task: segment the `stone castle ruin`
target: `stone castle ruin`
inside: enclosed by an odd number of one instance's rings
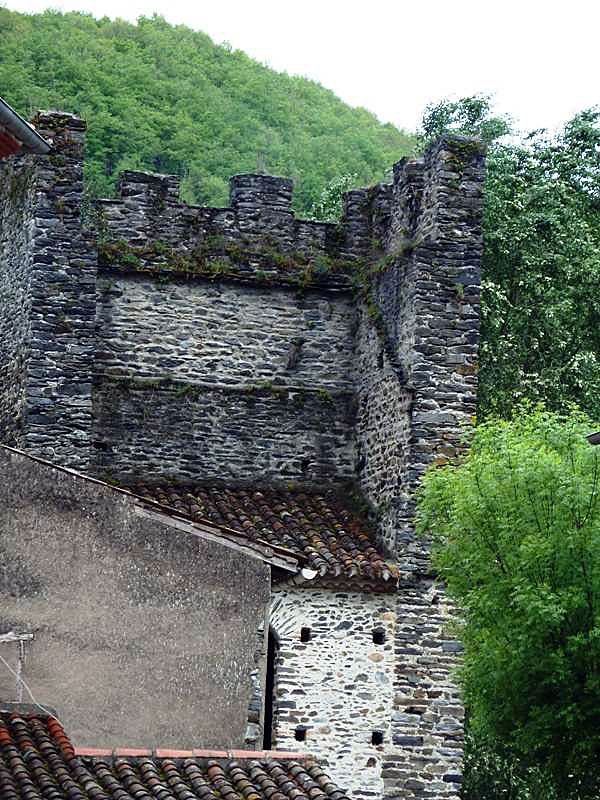
[[[84,122],[66,114],[42,113],[35,127],[53,145],[50,155],[13,156],[0,165],[0,431],[4,445],[127,490],[153,507],[212,524],[266,548],[270,579],[236,689],[245,718],[232,722],[227,741],[249,748],[307,749],[326,762],[330,773],[353,797],[456,798],[459,790],[463,711],[451,674],[459,647],[447,634],[448,605],[430,570],[426,545],[413,534],[414,492],[426,466],[452,457],[476,404],[484,152],[480,142],[445,136],[420,159],[396,163],[392,183],[348,192],[339,224],[295,219],[290,180],[262,175],[233,176],[228,208],[206,208],[180,203],[177,177],[130,171],[121,174],[117,198],[96,203],[93,228],[82,224]],[[69,703],[39,672],[38,694],[60,709]],[[279,548],[296,561],[295,569],[273,563]],[[53,467],[39,464],[41,482],[50,482]],[[219,633],[225,651],[229,642],[227,630]],[[202,691],[210,703],[210,676]],[[238,591],[235,566],[230,592]]]

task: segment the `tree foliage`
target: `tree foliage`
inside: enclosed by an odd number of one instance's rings
[[[475,136],[489,144],[510,133],[511,129],[510,120],[506,117],[492,116],[492,104],[491,97],[486,95],[476,95],[455,101],[445,100],[427,105],[423,114],[419,136],[421,146],[426,146],[434,141],[447,132],[468,136]]]
[[[595,110],[582,111],[554,136],[540,129],[520,139],[512,132],[508,118],[494,116],[490,97],[479,96],[427,106],[419,138],[424,145],[446,131],[482,137],[488,144],[487,178],[485,191],[479,408],[481,417],[491,413],[509,416],[515,403],[523,399],[543,401],[554,409],[564,409],[574,401],[595,416],[600,416],[600,274],[600,113]]]
[[[354,173],[364,186],[379,179],[386,167],[413,148],[414,138],[389,124],[381,124],[370,111],[345,105],[332,93],[313,81],[275,72],[229,46],[214,44],[208,36],[183,26],[172,26],[160,17],[140,18],[136,26],[120,20],[96,19],[88,14],[47,11],[38,15],[24,15],[0,8],[0,85],[3,97],[26,117],[40,108],[54,107],[81,114],[89,123],[86,178],[95,195],[111,195],[118,172],[129,167],[181,174],[184,198],[197,203],[221,205],[227,203],[230,174],[261,171],[294,177],[296,210],[305,214],[318,199],[326,184],[337,176]]]
[[[525,768],[543,767],[558,798],[593,797],[600,788],[600,481],[600,453],[585,438],[596,426],[584,413],[574,411],[566,416],[540,409],[522,410],[511,421],[491,420],[479,425],[471,434],[470,451],[460,464],[431,469],[424,478],[419,504],[418,530],[432,537],[434,564],[464,612],[464,626],[461,635],[465,648],[462,681],[473,734],[479,742],[488,742],[487,752],[511,752]]]
[[[485,237],[482,290],[482,326],[480,406],[483,413],[509,414],[513,404],[523,398],[545,401],[551,408],[562,409],[574,401],[595,416],[600,416],[600,184],[600,114],[596,111],[585,111],[574,117],[556,137],[537,131],[518,145],[498,144],[490,147],[484,223]]]
[[[316,220],[334,222],[338,221],[342,215],[343,205],[343,194],[348,191],[360,185],[358,176],[355,172],[354,174],[338,176],[332,180],[325,186],[318,199],[312,206],[309,212],[309,217]]]

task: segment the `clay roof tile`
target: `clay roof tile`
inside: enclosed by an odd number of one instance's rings
[[[398,574],[397,566],[389,561],[379,545],[368,522],[333,491],[314,493],[306,490],[208,485],[167,486],[146,484],[127,487],[132,492],[144,498],[155,501],[197,521],[202,519],[226,526],[243,534],[251,540],[261,539],[273,545],[280,545],[295,552],[322,576],[334,580],[339,584],[366,580],[372,588],[389,591],[394,588]]]

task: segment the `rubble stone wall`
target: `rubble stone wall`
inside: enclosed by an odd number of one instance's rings
[[[393,594],[375,594],[298,588],[274,591],[271,615],[271,626],[278,640],[278,653],[275,671],[274,736],[276,747],[314,754],[327,765],[327,770],[336,783],[354,798],[381,797],[383,793],[383,767],[392,748],[392,712],[394,692],[394,634],[396,625],[395,598]],[[373,631],[380,631],[384,637],[383,644],[373,642]],[[300,641],[303,628],[309,631],[310,639],[305,642]],[[298,742],[297,731],[305,729],[305,739]],[[381,735],[381,743],[373,742],[374,733]]]
[[[152,381],[98,378],[95,384],[94,401],[96,440],[96,470],[107,478],[125,483],[153,479],[192,482],[199,479],[254,484],[301,482],[313,483],[349,480],[353,477],[354,453],[352,442],[353,397],[349,392],[338,392],[325,395],[294,389],[246,386],[234,387],[172,381]]]
[[[441,586],[433,580],[423,577],[399,590],[396,596],[396,617],[394,679],[394,690],[391,720],[391,745],[385,753],[382,772],[385,798],[458,800],[462,777],[462,761],[464,734],[464,708],[455,677],[461,646],[452,636],[452,625],[456,611],[450,604]]]
[[[95,291],[97,256],[94,244],[84,233],[81,222],[83,194],[82,165],[85,124],[76,117],[59,114],[40,114],[36,120],[38,131],[55,145],[49,156],[27,156],[8,160],[0,169],[0,207],[6,209],[15,193],[23,192],[23,232],[3,251],[0,272],[7,276],[16,265],[16,272],[5,285],[10,300],[3,310],[3,330],[7,333],[2,360],[15,380],[15,364],[20,369],[23,386],[14,391],[19,382],[3,385],[1,405],[12,407],[11,420],[3,423],[2,438],[56,462],[84,469],[90,466],[91,438],[91,376],[95,345]],[[28,186],[18,186],[24,179]]]
[[[26,412],[26,374],[29,354],[31,295],[29,289],[32,262],[31,239],[33,220],[35,165],[22,160],[12,159],[0,165],[0,186],[4,187],[0,195],[0,301],[2,308],[0,320],[0,429],[3,441],[10,445],[19,444],[24,425],[24,416]]]
[[[308,291],[301,296],[290,286],[252,286],[228,281],[184,280],[171,276],[167,284],[150,275],[102,272],[98,282],[98,319],[94,393],[96,465],[115,477],[158,476],[188,480],[218,478],[236,482],[255,481],[258,472],[263,482],[351,480],[354,472],[353,423],[353,348],[354,304],[348,292]]]
[[[402,161],[394,167],[394,181],[390,194],[372,193],[364,197],[365,224],[373,230],[379,218],[388,219],[378,243],[381,256],[366,267],[368,275],[358,330],[357,392],[359,413],[357,423],[358,474],[362,491],[380,512],[381,537],[396,554],[406,574],[430,572],[426,545],[415,541],[412,528],[415,488],[427,465],[455,454],[460,444],[461,429],[470,422],[476,404],[483,191],[484,149],[481,143],[459,137],[445,137],[430,149],[421,161]],[[382,441],[395,442],[382,459]],[[391,389],[395,375],[399,388]]]

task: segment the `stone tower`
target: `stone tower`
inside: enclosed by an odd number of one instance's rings
[[[348,192],[339,225],[297,219],[292,210],[292,182],[258,174],[232,177],[228,208],[192,207],[179,202],[178,177],[131,171],[121,174],[117,198],[97,202],[94,231],[82,225],[82,163],[84,123],[65,114],[41,114],[36,125],[54,146],[50,155],[11,157],[0,168],[0,433],[3,441],[42,457],[127,486],[137,482],[178,486],[234,487],[239,499],[255,489],[309,494],[326,489],[348,495],[350,485],[366,502],[377,530],[374,545],[397,566],[393,593],[349,569],[346,584],[327,578],[305,590],[274,584],[274,632],[285,640],[294,659],[305,615],[340,614],[340,631],[361,635],[358,621],[369,607],[384,629],[387,650],[369,661],[376,634],[364,652],[374,692],[384,685],[371,725],[381,737],[357,729],[357,745],[346,749],[341,737],[324,732],[307,744],[358,773],[367,764],[374,778],[356,789],[357,797],[382,792],[389,797],[458,797],[463,712],[450,673],[457,645],[443,635],[448,606],[432,575],[425,545],[413,538],[414,491],[426,466],[455,454],[462,426],[474,415],[476,397],[484,151],[481,143],[459,137],[443,137],[420,160],[403,160],[394,167],[393,183]],[[329,652],[337,679],[333,694],[352,705],[359,691],[344,681],[343,652],[321,635],[320,653]],[[295,733],[297,713],[279,696],[280,744]],[[280,494],[271,517],[276,532],[302,511],[286,509]],[[334,548],[342,548],[347,534],[341,523],[328,534]]]

